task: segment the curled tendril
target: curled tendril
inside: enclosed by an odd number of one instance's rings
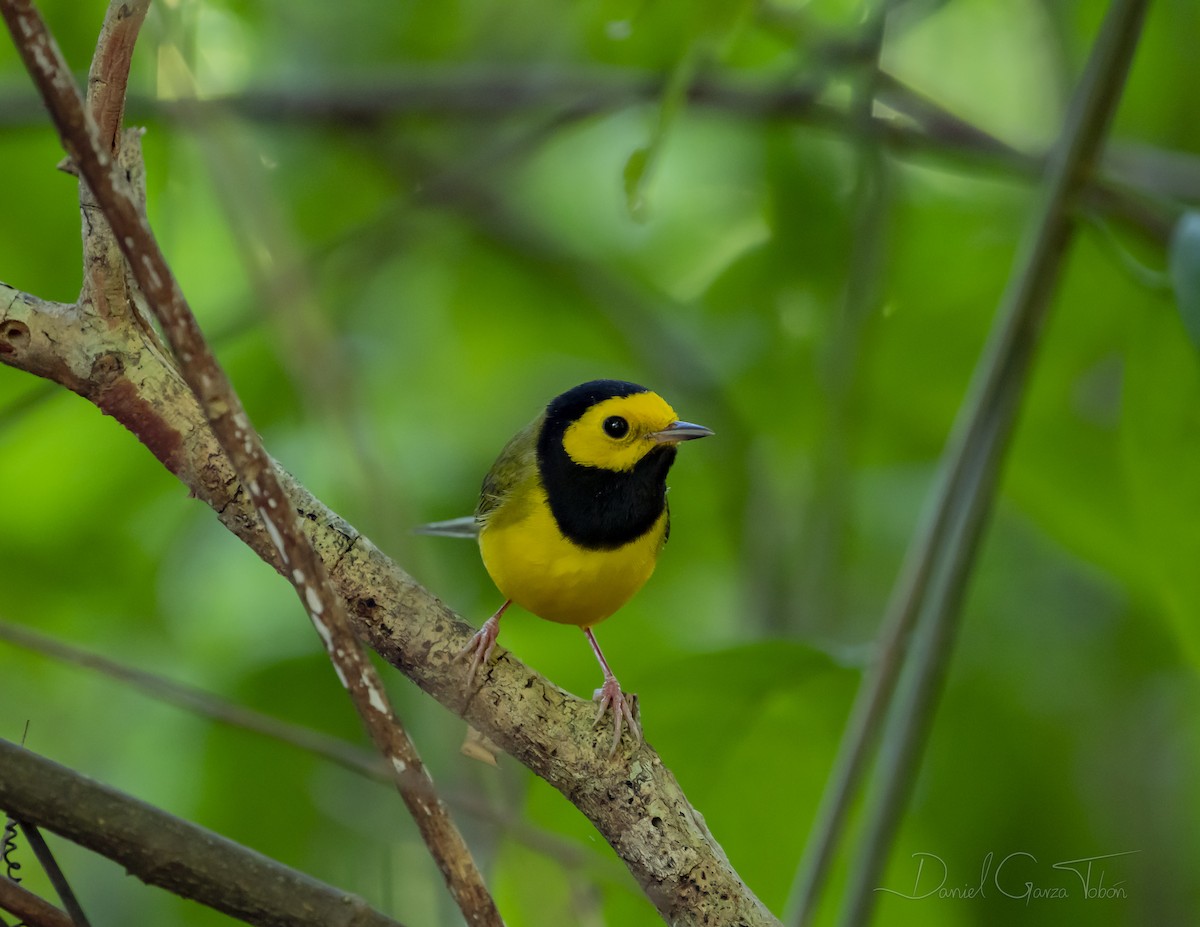
[[[0,863],[3,867],[3,876],[13,883],[20,883],[21,878],[17,873],[22,868],[21,864],[11,857],[16,850],[17,822],[13,817],[7,816],[0,840]],[[25,922],[21,921],[11,927],[25,927]],[[7,925],[7,921],[0,919],[0,924]]]
[[[0,861],[3,865],[6,878],[15,883],[20,883],[21,877],[16,873],[22,868],[21,864],[11,857],[16,850],[16,839],[17,821],[9,815],[6,820],[2,835],[0,839]]]

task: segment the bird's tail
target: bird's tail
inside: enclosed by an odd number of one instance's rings
[[[425,524],[414,528],[413,532],[419,534],[470,539],[478,538],[479,526],[474,516],[465,516],[458,518]]]

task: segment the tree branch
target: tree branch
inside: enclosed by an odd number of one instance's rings
[[[399,790],[467,923],[498,927],[503,923],[466,844],[437,793],[415,747],[387,701],[381,679],[353,631],[341,600],[333,592],[325,565],[299,527],[297,515],[233,387],[206,342],[128,182],[127,170],[113,154],[113,142],[102,138],[74,84],[68,67],[31,0],[2,0],[0,7],[25,65],[43,97],[64,146],[102,212],[140,290],[160,323],[184,379],[199,401],[205,417],[271,539],[278,566],[293,585],[376,747],[390,761]],[[119,71],[127,67],[136,30],[124,27],[126,6],[117,0],[110,11],[111,28],[103,34],[94,71]],[[101,81],[93,98],[106,120],[121,109],[111,98],[125,83]],[[105,54],[106,38],[118,47],[111,55]],[[98,226],[95,240],[104,242],[106,230]]]
[[[502,650],[483,676],[480,691],[464,704],[465,668],[453,659],[471,637],[471,627],[281,469],[279,479],[303,519],[302,526],[322,557],[360,635],[391,664],[566,796],[596,826],[669,922],[681,925],[778,924],[737,875],[657,753],[648,745],[608,761],[608,741],[592,727],[594,704],[570,695]],[[217,513],[222,523],[278,570],[271,541],[235,480],[192,395],[175,371],[127,330],[77,326],[68,307],[39,300],[0,283],[0,362],[56,379],[90,400],[134,433],[161,462]]]
[[[563,74],[550,81],[543,69],[530,76],[514,70],[441,71],[433,68],[411,74],[382,76],[364,84],[337,84],[301,90],[258,88],[223,97],[181,101],[135,99],[132,104],[138,117],[161,116],[185,126],[190,115],[212,108],[262,122],[324,122],[348,126],[372,126],[389,117],[405,113],[496,117],[555,108],[579,118],[662,98],[662,79],[656,75],[581,71]],[[1035,180],[1045,171],[1046,154],[1022,152],[958,116],[881,70],[879,99],[903,118],[874,114],[868,121],[869,132],[894,154],[964,158]],[[863,124],[850,109],[826,102],[811,87],[761,86],[702,76],[687,88],[687,106],[716,111],[731,118],[791,122],[829,128],[850,136],[863,131]],[[1200,186],[1200,163],[1175,155],[1170,187],[1164,187],[1164,173],[1154,173],[1152,190],[1128,159],[1115,159],[1087,183],[1084,199],[1127,223],[1164,248],[1168,242],[1174,210],[1153,200],[1160,197],[1182,198]]]
[[[373,910],[361,899],[327,885],[201,827],[168,814],[127,795],[93,781],[7,740],[0,739],[0,804],[23,822],[37,825],[118,862],[140,880],[199,901],[219,911],[253,924],[305,927],[400,927],[399,923]]]
[[[293,579],[253,503],[262,501],[262,480],[275,479],[301,517],[301,526],[329,574],[357,632],[389,662],[560,791],[587,816],[616,851],[665,919],[675,925],[774,925],[778,923],[740,879],[671,774],[649,744],[609,760],[607,741],[591,727],[595,706],[566,693],[504,652],[488,669],[477,692],[464,704],[465,667],[452,659],[468,640],[471,629],[357,532],[267,459],[256,474],[260,493],[244,493],[197,400],[176,369],[135,324],[107,324],[83,307],[49,303],[0,283],[0,362],[53,379],[89,399],[132,431],[159,460],[262,558]],[[92,167],[88,181],[113,199],[127,222],[135,242],[149,235],[127,194],[118,195],[122,181]],[[145,264],[134,252],[143,290],[182,301],[166,270]],[[248,427],[230,409],[216,419],[244,437]],[[67,125],[73,139],[91,132],[87,119]],[[16,0],[2,0],[5,11],[29,6]],[[211,400],[211,381],[201,392]],[[107,229],[93,228],[89,234],[108,234]]]
[[[377,75],[362,83],[336,82],[310,88],[251,88],[228,96],[191,100],[130,99],[130,109],[135,118],[165,118],[185,127],[196,114],[215,109],[265,123],[296,122],[333,124],[352,127],[373,126],[396,114],[431,114],[441,117],[503,117],[552,109],[586,116],[661,98],[661,76],[612,70],[572,70],[549,77],[543,67],[532,73],[510,68],[472,69],[431,67]],[[884,114],[872,116],[870,130],[895,154],[966,158],[1032,179],[1042,176],[1047,157],[1017,150],[882,71],[879,99],[903,118]],[[1083,201],[1131,226],[1161,247],[1167,245],[1176,210],[1159,199],[1194,200],[1200,187],[1200,161],[1178,152],[1141,149],[1125,155],[1115,151],[1082,193]],[[845,134],[860,133],[862,125],[848,108],[828,103],[809,87],[761,85],[702,75],[687,90],[688,107],[706,108],[737,119],[786,121],[830,128]],[[0,97],[0,125],[26,125],[42,118],[42,107],[27,96]]]

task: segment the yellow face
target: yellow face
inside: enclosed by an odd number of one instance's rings
[[[621,472],[630,470],[648,453],[662,444],[653,436],[677,421],[676,412],[654,392],[641,392],[631,395],[606,399],[592,406],[566,429],[562,444],[570,459],[577,464]]]

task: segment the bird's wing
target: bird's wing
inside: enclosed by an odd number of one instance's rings
[[[537,418],[513,437],[503,448],[483,482],[474,518],[480,526],[496,516],[509,502],[529,498],[526,491],[538,482],[537,441],[544,421],[544,415]]]

